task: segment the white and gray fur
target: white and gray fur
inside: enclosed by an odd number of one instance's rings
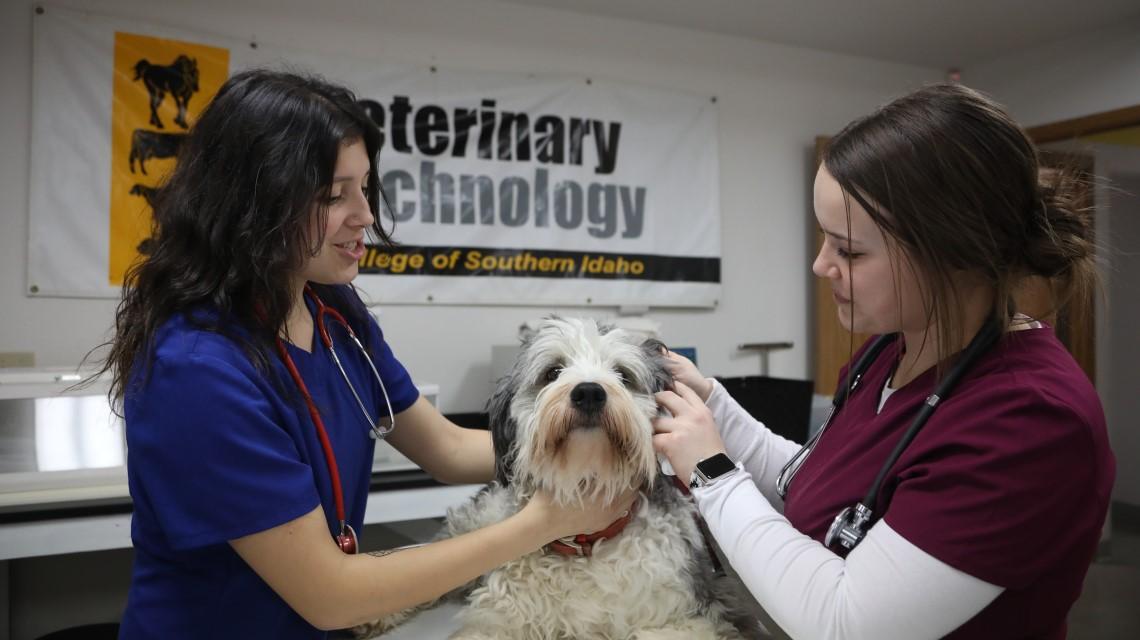
[[[592,557],[575,557],[540,551],[511,561],[469,585],[461,628],[451,638],[469,640],[738,639],[760,635],[736,580],[714,575],[706,547],[694,517],[695,507],[660,471],[652,446],[652,419],[659,412],[653,394],[669,385],[660,343],[586,319],[550,317],[524,340],[522,352],[510,374],[501,380],[488,406],[496,460],[496,480],[467,503],[448,511],[445,534],[455,536],[501,521],[519,510],[538,488],[550,491],[556,501],[570,503],[594,496],[614,497],[627,487],[642,487],[643,498],[633,519],[615,539],[596,542]],[[584,411],[581,389],[592,391],[592,405]]]

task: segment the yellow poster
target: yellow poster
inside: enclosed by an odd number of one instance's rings
[[[189,127],[228,76],[229,50],[222,48],[120,32],[115,32],[112,117],[111,172],[108,279],[111,285],[122,285],[125,270],[139,255],[140,246],[150,234],[151,212],[150,201],[155,189],[173,168],[178,151]]]

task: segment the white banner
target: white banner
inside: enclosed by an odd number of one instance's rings
[[[149,232],[148,194],[171,168],[187,127],[230,73],[252,66],[292,67],[314,72],[351,87],[383,134],[380,170],[395,226],[396,249],[369,247],[356,284],[376,303],[713,306],[720,293],[720,241],[716,112],[709,98],[588,79],[403,67],[272,48],[224,38],[49,7],[35,18],[29,258],[29,290],[33,295],[117,297],[123,273]]]

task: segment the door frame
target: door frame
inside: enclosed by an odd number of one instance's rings
[[[1140,125],[1140,105],[1117,109],[1066,120],[1049,123],[1027,128],[1026,132],[1037,145],[1101,133],[1117,129],[1126,128]]]

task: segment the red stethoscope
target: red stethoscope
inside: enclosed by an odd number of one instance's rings
[[[342,315],[336,310],[324,304],[307,284],[303,292],[316,305],[315,324],[317,332],[349,388],[370,428],[370,436],[381,440],[394,429],[395,419],[387,390],[370,355]],[[391,422],[386,428],[381,426],[368,413],[360,397],[341,363],[326,324],[326,316],[343,327],[369,365],[382,392]],[[356,554],[358,549],[357,534],[346,520],[343,494],[338,467],[322,418],[296,366],[279,336],[276,343],[279,354],[305,401],[319,437],[329,471],[335,502],[336,514],[340,529],[335,539],[341,550],[347,554]]]

